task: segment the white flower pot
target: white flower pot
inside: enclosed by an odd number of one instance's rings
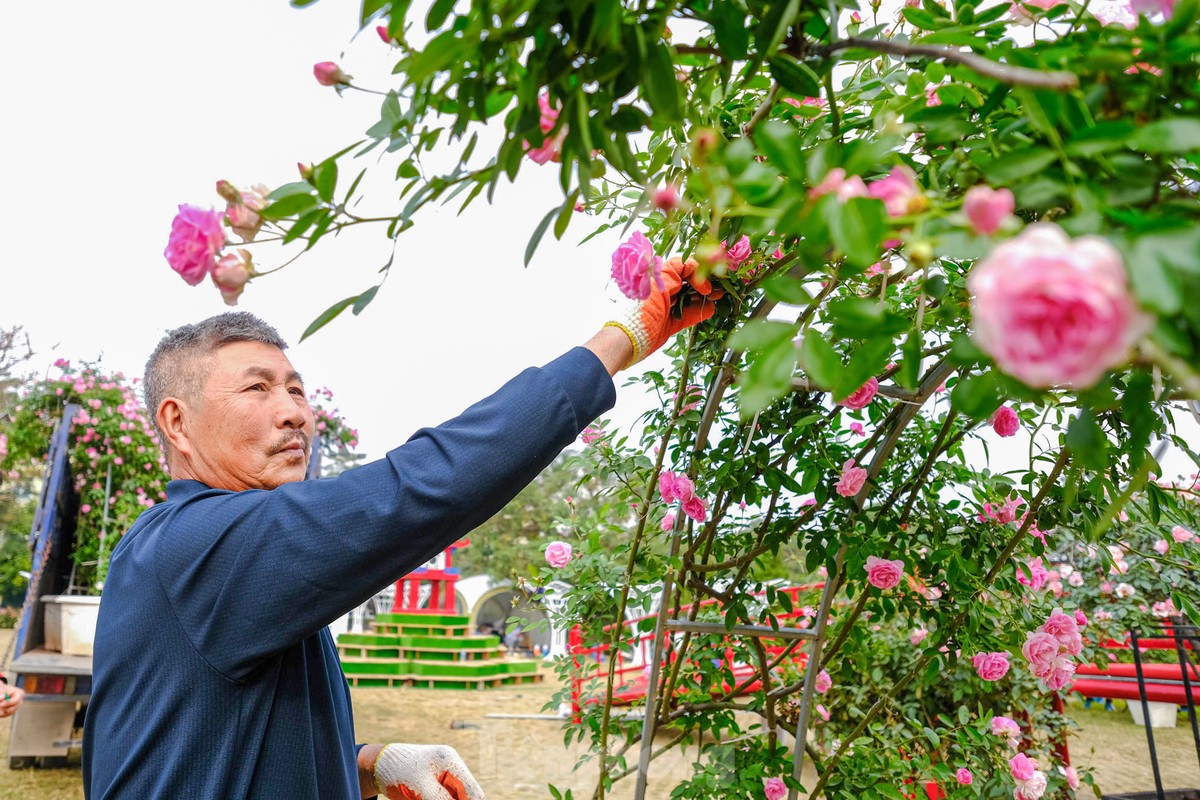
[[[100,600],[99,596],[69,595],[48,595],[41,598],[44,605],[44,631],[45,649],[69,655],[92,656]]]
[[[1151,701],[1148,705],[1151,725],[1152,728],[1175,728],[1177,723],[1177,705],[1172,703],[1155,702]],[[1141,700],[1128,700],[1127,704],[1134,723],[1140,726],[1145,726]]]

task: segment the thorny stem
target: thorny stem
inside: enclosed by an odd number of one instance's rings
[[[595,794],[598,800],[603,800],[605,780],[609,766],[607,748],[617,658],[616,653],[621,636],[632,578],[641,541],[645,531],[651,505],[647,498],[642,504],[639,513],[638,525],[631,545],[610,644],[605,700],[600,731],[600,775]],[[690,355],[697,335],[694,327],[690,333],[686,354],[672,416],[662,436],[651,481],[657,480],[686,394],[686,388],[690,374]],[[652,484],[647,490],[647,494],[653,491]]]

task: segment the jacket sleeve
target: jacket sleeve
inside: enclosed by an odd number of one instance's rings
[[[525,486],[590,422],[616,401],[612,380],[593,353],[578,347],[543,368],[526,370],[493,394],[439,427],[421,430],[381,460],[346,471],[334,479],[290,483],[271,491],[206,490],[185,500],[165,518],[155,560],[158,577],[183,629],[212,667],[233,680],[242,680],[269,656],[300,641],[358,605],[491,517]]]

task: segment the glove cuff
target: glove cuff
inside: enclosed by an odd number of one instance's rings
[[[615,327],[623,331],[629,339],[633,349],[633,356],[625,368],[630,367],[644,359],[651,352],[651,345],[649,337],[641,318],[641,305],[637,304],[629,307],[619,319],[611,320],[605,323],[604,327]]]

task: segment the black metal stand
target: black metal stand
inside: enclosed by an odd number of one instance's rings
[[[1111,800],[1189,800],[1200,797],[1200,789],[1164,790],[1154,737],[1139,640],[1147,638],[1146,633],[1159,634],[1161,638],[1173,638],[1180,668],[1187,710],[1197,754],[1197,759],[1200,764],[1200,728],[1192,692],[1192,684],[1200,685],[1200,668],[1193,664],[1189,653],[1196,653],[1200,658],[1200,626],[1184,623],[1182,617],[1171,625],[1151,626],[1143,630],[1135,629],[1130,631],[1130,642],[1132,647],[1144,724],[1155,783],[1155,792],[1124,793],[1116,795],[1104,795]]]

